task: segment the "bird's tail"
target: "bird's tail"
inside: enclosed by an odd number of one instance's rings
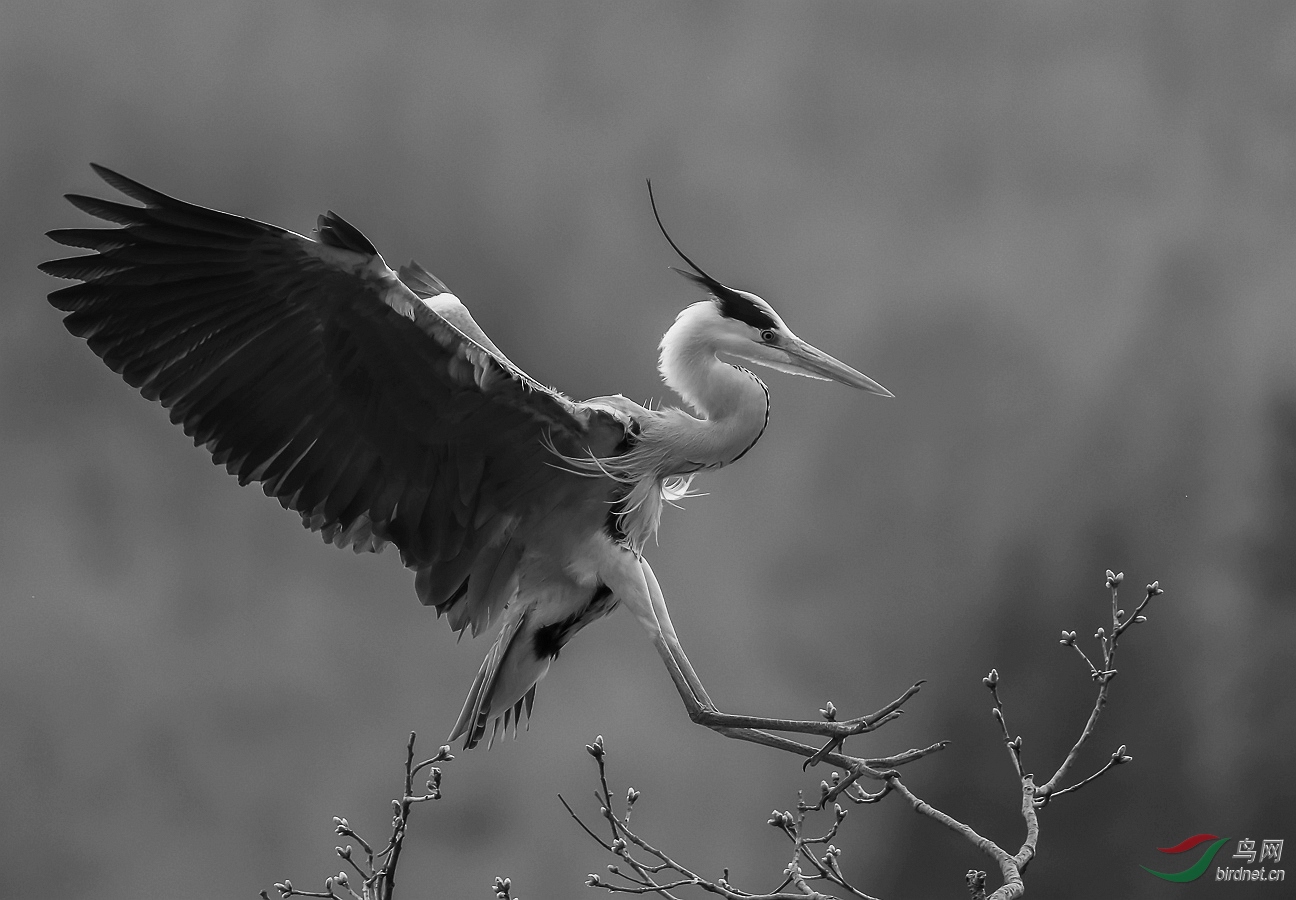
[[[540,658],[535,649],[534,628],[529,627],[530,613],[525,607],[514,613],[510,611],[496,641],[486,656],[468,694],[449,741],[464,737],[464,749],[472,749],[482,740],[492,719],[495,723],[487,746],[492,745],[502,720],[506,733],[511,716],[515,735],[524,709],[529,720],[533,707],[536,685],[547,673],[552,657]]]

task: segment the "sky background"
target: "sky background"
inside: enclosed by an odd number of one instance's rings
[[[654,368],[657,339],[696,292],[667,268],[677,261],[655,228],[643,180],[650,176],[675,240],[719,279],[764,295],[800,335],[891,388],[895,401],[769,372],[770,429],[741,464],[696,481],[708,495],[667,512],[652,560],[683,641],[712,695],[726,711],[809,717],[829,698],[848,716],[876,709],[920,677],[929,681],[902,721],[851,745],[871,756],[951,738],[952,747],[908,770],[910,788],[1015,851],[1023,835],[1014,780],[980,680],[993,665],[1029,770],[1051,774],[1086,717],[1094,690],[1078,657],[1056,644],[1063,628],[1088,638],[1110,613],[1104,569],[1127,573],[1126,610],[1154,578],[1167,590],[1125,639],[1110,707],[1074,775],[1088,775],[1121,743],[1136,761],[1045,810],[1031,896],[1183,897],[1139,868],[1178,866],[1154,850],[1195,834],[1295,840],[1296,593],[1296,7],[1270,2],[607,3],[84,2],[7,0],[0,14],[0,836],[8,896],[250,898],[285,877],[314,888],[336,868],[332,815],[382,840],[409,731],[429,755],[449,731],[489,640],[460,641],[417,600],[395,553],[360,557],[328,547],[254,488],[243,489],[65,331],[43,296],[60,285],[35,269],[60,251],[42,232],[92,223],[60,199],[65,191],[108,195],[86,164],[95,160],[181,198],[307,232],[327,208],[361,228],[394,266],[414,256],[461,296],[499,346],[530,374],[579,398],[611,393],[671,401]],[[621,612],[579,634],[540,687],[530,732],[446,765],[443,801],[417,808],[400,867],[400,897],[489,897],[492,877],[506,874],[525,900],[589,896],[583,877],[609,862],[565,815],[557,792],[592,812],[593,766],[582,745],[604,734],[617,787],[637,786],[641,832],[698,870],[756,890],[775,886],[788,853],[765,819],[825,777],[790,758],[691,726],[640,626]],[[857,886],[885,898],[962,895],[963,872],[989,866],[971,847],[893,799],[851,812],[838,843]],[[1273,887],[1198,884],[1193,895],[1277,894]]]

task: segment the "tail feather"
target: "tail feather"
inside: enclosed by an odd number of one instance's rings
[[[510,712],[512,716],[513,735],[516,739],[524,708],[526,712],[528,729],[533,706],[535,693],[537,685],[533,684],[524,696],[518,699],[511,709],[506,709],[503,716],[503,724],[506,732],[510,722]]]
[[[464,749],[471,749],[481,742],[494,719],[494,725],[487,747],[493,744],[502,719],[506,733],[511,718],[515,735],[524,708],[529,720],[533,707],[536,684],[548,671],[550,658],[540,658],[535,654],[534,628],[528,626],[532,615],[526,609],[508,617],[495,643],[487,654],[474,680],[449,740],[464,739]]]
[[[491,737],[488,742],[488,750],[492,747],[496,736],[500,731],[501,717],[503,724],[503,733],[507,737],[510,724],[510,715],[512,718],[513,736],[516,740],[522,711],[525,704],[527,710],[529,730],[530,709],[533,703],[536,685],[532,684],[524,697],[519,698],[513,706],[505,709],[502,717],[495,716]]]

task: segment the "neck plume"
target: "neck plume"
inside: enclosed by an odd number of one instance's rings
[[[592,477],[605,476],[626,486],[613,507],[625,543],[638,554],[656,532],[664,504],[688,496],[692,474],[726,465],[742,457],[761,436],[768,420],[769,400],[764,384],[750,372],[719,360],[715,312],[707,310],[708,300],[683,311],[661,342],[660,370],[664,380],[698,415],[674,407],[650,411],[622,398],[601,398],[617,408],[628,408],[641,430],[629,451],[613,457],[572,458],[550,448],[571,470]]]

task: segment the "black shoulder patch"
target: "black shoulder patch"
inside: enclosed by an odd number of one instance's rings
[[[533,649],[537,658],[542,659],[556,658],[562,648],[574,634],[591,622],[609,613],[615,604],[610,602],[612,597],[611,589],[605,585],[599,584],[587,605],[581,610],[563,620],[538,628],[534,634]]]
[[[549,659],[556,658],[565,642],[570,630],[571,621],[565,620],[540,627],[535,633],[533,650],[538,659]]]

